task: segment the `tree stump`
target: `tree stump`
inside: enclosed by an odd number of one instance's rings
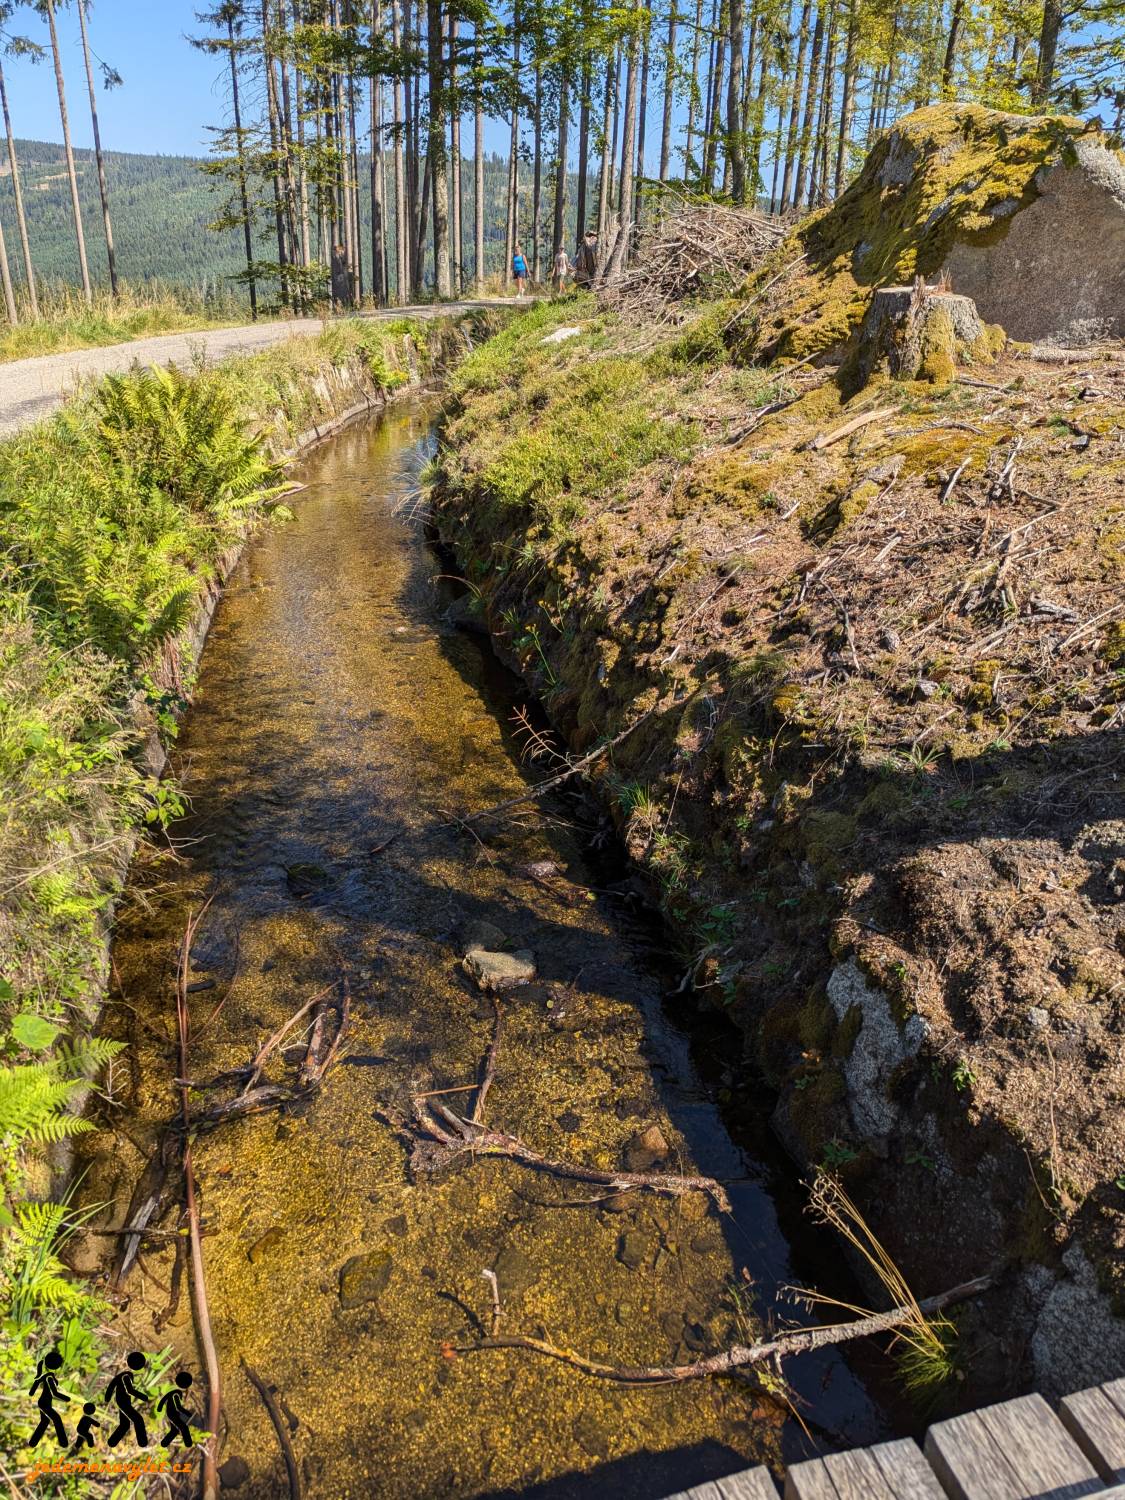
[[[893,377],[906,380],[929,380],[940,384],[952,380],[958,364],[990,357],[996,345],[971,298],[951,292],[944,287],[929,288],[919,276],[912,287],[901,286],[876,289],[861,328],[858,358],[861,377],[865,382],[877,368],[886,368]]]

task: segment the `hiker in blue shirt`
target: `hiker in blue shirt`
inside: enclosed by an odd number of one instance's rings
[[[528,271],[527,263],[523,254],[521,246],[517,244],[514,251],[512,263],[512,268],[517,287],[517,297],[523,297]]]

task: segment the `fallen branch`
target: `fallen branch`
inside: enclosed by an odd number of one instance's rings
[[[617,1191],[640,1189],[677,1196],[693,1190],[708,1194],[722,1213],[731,1211],[725,1188],[712,1177],[657,1173],[613,1172],[546,1157],[515,1137],[504,1132],[487,1130],[472,1120],[463,1118],[438,1102],[428,1108],[418,1095],[413,1101],[415,1119],[422,1138],[415,1138],[409,1165],[415,1173],[432,1173],[443,1169],[463,1154],[506,1158],[551,1175],[603,1185]]]
[[[302,1500],[302,1491],[298,1467],[286,1425],[272,1391],[259,1374],[243,1359],[242,1368],[261,1398],[274,1429],[281,1449],[288,1477],[290,1500]]]
[[[543,1340],[516,1334],[492,1336],[457,1349],[458,1354],[490,1350],[524,1349],[559,1361],[592,1376],[622,1384],[643,1385],[674,1383],[727,1374],[743,1369],[894,1330],[915,1323],[919,1310],[926,1316],[984,1293],[994,1284],[994,1276],[987,1275],[959,1285],[919,1303],[900,1306],[847,1323],[799,1330],[751,1345],[736,1344],[719,1353],[685,1365],[653,1366],[616,1366],[597,1361]]]
[[[485,1069],[469,1120],[471,1124],[480,1126],[483,1122],[484,1109],[488,1094],[495,1077],[497,1053],[501,1036],[502,1014],[499,1000],[493,996],[495,1020],[493,1037],[487,1053]]]
[[[839,428],[827,434],[819,434],[808,443],[807,447],[814,451],[821,451],[873,422],[897,414],[899,408],[892,406],[873,409],[854,418]]]
[[[495,817],[513,808],[538,799],[559,785],[585,770],[593,762],[619,745],[654,714],[659,706],[659,702],[648,709],[636,720],[612,739],[597,747],[565,770],[550,777],[524,792],[485,809],[441,822],[420,830],[400,829],[368,851],[372,857],[381,854],[393,844],[411,832],[435,832],[458,826],[464,826]]]

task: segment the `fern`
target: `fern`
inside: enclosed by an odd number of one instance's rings
[[[88,1121],[67,1111],[67,1107],[100,1068],[122,1049],[122,1043],[96,1038],[60,1048],[56,1055],[46,1060],[0,1068],[0,1157],[11,1161],[22,1146],[56,1142],[92,1129]]]
[[[23,1203],[17,1208],[10,1246],[5,1255],[4,1276],[9,1315],[17,1328],[28,1325],[46,1309],[59,1309],[69,1312],[81,1311],[88,1302],[88,1293],[68,1278],[58,1253],[83,1222],[97,1212],[100,1205],[73,1216],[68,1204],[64,1203]]]

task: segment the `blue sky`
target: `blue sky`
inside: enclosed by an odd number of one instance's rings
[[[92,49],[122,74],[125,86],[106,92],[97,84],[102,137],[106,149],[200,155],[209,146],[205,125],[223,123],[225,93],[218,80],[223,60],[206,56],[189,45],[184,34],[205,30],[196,24],[194,0],[94,0],[89,18]],[[49,62],[35,65],[23,58],[4,60],[15,135],[38,140],[61,140],[53,72]],[[76,12],[58,7],[58,21],[72,133],[76,145],[92,146],[85,78]],[[47,45],[47,24],[29,9],[18,10],[9,29]]]

